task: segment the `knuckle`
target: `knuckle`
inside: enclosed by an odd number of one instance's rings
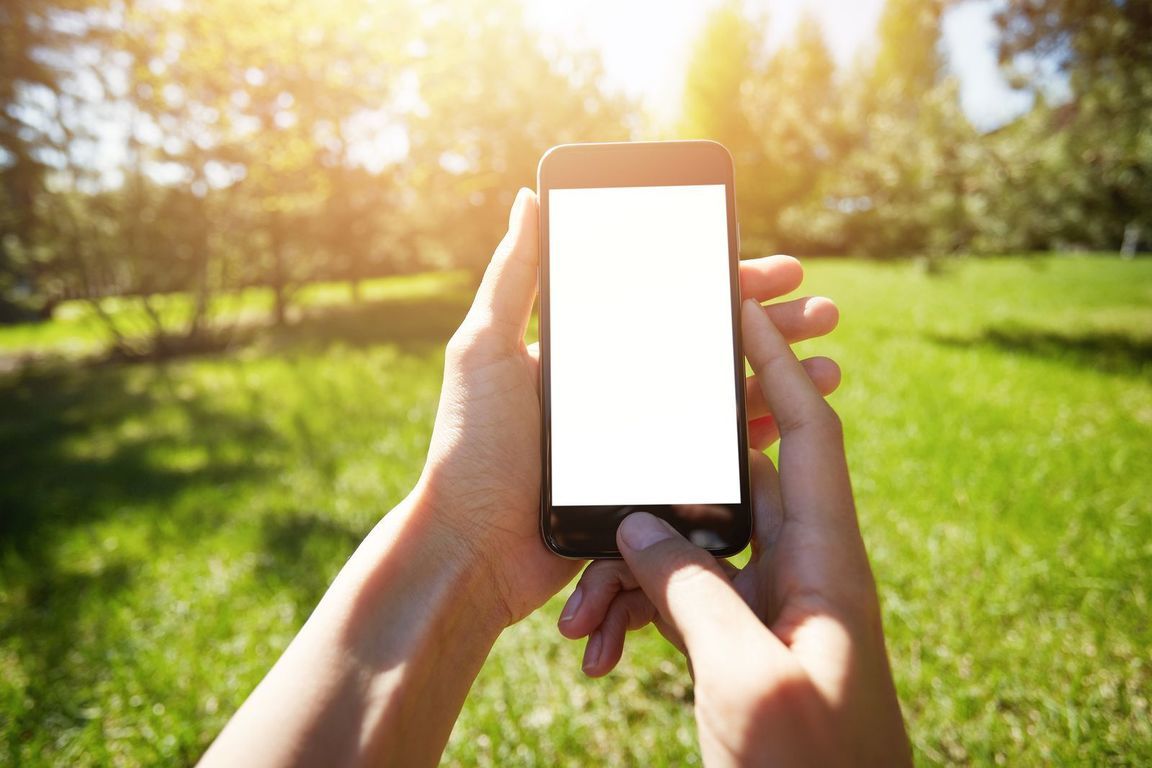
[[[831,406],[822,398],[801,409],[790,418],[780,418],[779,423],[782,432],[794,432],[802,430],[815,436],[842,443],[843,437],[843,427],[840,417]]]
[[[679,547],[667,553],[656,553],[661,557],[666,576],[667,591],[694,591],[706,588],[717,575],[715,562],[711,562],[711,556],[700,550]]]
[[[770,354],[753,366],[754,372],[762,387],[764,382],[772,381],[774,372],[782,365],[788,361],[784,356],[777,354]]]
[[[473,335],[466,325],[461,325],[453,334],[449,339],[445,347],[446,356],[452,359],[459,359],[465,353],[472,342]]]
[[[486,336],[486,329],[482,323],[478,323],[472,318],[466,318],[448,341],[445,348],[446,361],[455,364],[460,364],[468,358],[470,354],[484,347]]]
[[[656,611],[654,606],[645,594],[640,593],[635,600],[629,600],[626,607],[628,618],[627,626],[632,630],[636,630],[641,628],[654,621],[656,617]]]
[[[651,605],[646,600],[639,600],[631,593],[625,593],[614,600],[609,610],[609,619],[619,624],[622,631],[633,631],[646,625],[653,619]]]
[[[834,437],[842,438],[843,434],[843,425],[840,415],[825,401],[821,401],[816,408],[816,414],[814,418],[815,424],[823,431]]]
[[[624,583],[626,567],[619,561],[604,561],[595,561],[586,568],[581,576],[580,583],[590,590],[599,591],[610,591],[615,592],[620,591]]]

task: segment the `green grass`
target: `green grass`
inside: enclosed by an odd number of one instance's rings
[[[231,354],[151,366],[52,364],[0,378],[0,765],[186,764],[193,762],[292,637],[361,535],[407,491],[420,470],[438,394],[443,342],[466,309],[469,289],[458,277],[374,283],[372,303],[343,307],[338,288],[324,287],[297,325]],[[807,352],[835,355],[846,375],[834,402],[844,418],[861,519],[883,595],[889,651],[920,764],[1149,764],[1152,760],[1152,632],[1148,621],[1152,574],[1152,515],[1147,468],[1152,454],[1152,263],[1081,258],[961,262],[942,277],[928,277],[910,264],[811,263],[806,291],[834,296],[842,308],[842,325],[831,338],[805,344]],[[559,599],[504,635],[479,679],[450,742],[446,762],[485,765],[621,764],[680,765],[696,761],[690,682],[681,661],[650,631],[633,639],[617,674],[589,682],[579,672],[580,649],[554,631]],[[11,354],[54,350],[74,342],[79,330],[66,319],[42,326],[0,330],[0,348]]]
[[[70,300],[56,307],[53,322],[0,326],[0,355],[21,358],[51,356],[73,358],[99,353],[112,339],[111,331],[88,301]],[[361,299],[371,302],[432,298],[446,290],[456,290],[468,281],[468,272],[428,273],[362,281]],[[264,288],[249,288],[235,293],[215,297],[211,307],[211,318],[219,324],[246,327],[267,325],[274,301],[272,290]],[[129,340],[147,337],[154,329],[141,299],[137,297],[105,298],[100,306]],[[297,320],[318,309],[348,304],[351,295],[347,284],[320,283],[302,287],[291,295],[290,318]],[[155,295],[149,300],[167,329],[175,333],[186,328],[193,304],[186,294]]]

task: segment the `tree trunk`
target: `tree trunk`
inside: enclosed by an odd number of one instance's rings
[[[281,217],[279,210],[270,212],[270,224],[269,228],[272,263],[271,286],[274,293],[274,319],[276,327],[282,327],[286,324],[287,316],[287,279]]]
[[[1124,232],[1123,239],[1120,250],[1121,257],[1125,259],[1132,259],[1136,255],[1141,237],[1141,230],[1139,225],[1135,222],[1129,222],[1126,226]]]
[[[196,291],[193,312],[189,322],[186,337],[190,340],[196,338],[208,323],[208,317],[211,301],[210,260],[207,215],[205,209],[206,204],[203,198],[199,198],[197,207],[198,225],[194,256],[196,264]]]

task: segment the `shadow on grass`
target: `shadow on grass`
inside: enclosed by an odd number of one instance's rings
[[[158,363],[68,360],[39,359],[0,376],[0,634],[17,656],[19,675],[10,690],[0,683],[0,703],[11,691],[21,691],[5,735],[22,734],[0,752],[0,763],[18,762],[19,742],[37,743],[46,729],[54,733],[89,727],[91,698],[107,681],[106,659],[116,657],[122,667],[131,667],[135,645],[113,628],[131,620],[147,566],[138,542],[153,542],[166,551],[219,530],[238,511],[231,501],[263,486],[281,468],[295,461],[311,462],[311,470],[330,480],[338,469],[323,432],[298,413],[287,430],[265,422],[277,393],[238,374],[234,380],[248,391],[217,399],[214,388],[229,380],[226,374],[212,377],[210,386]],[[286,329],[252,328],[254,351],[262,355],[306,353],[334,345],[361,347],[395,345],[402,353],[423,356],[439,352],[466,312],[472,293],[465,286],[426,297],[409,297],[311,309]],[[311,611],[363,533],[288,502],[282,510],[260,511],[255,530],[256,576],[292,600],[303,617]],[[136,543],[132,550],[106,546],[93,523],[122,523]],[[311,376],[311,356],[301,355],[297,378],[304,389],[324,384]],[[229,354],[206,356],[229,365]],[[327,396],[322,388],[303,398]]]
[[[273,437],[258,421],[215,408],[208,397],[179,398],[163,365],[148,364],[145,381],[129,386],[129,372],[139,372],[143,366],[117,364],[106,359],[93,366],[58,360],[45,360],[0,378],[0,547],[23,550],[34,546],[44,528],[88,522],[138,502],[162,502],[197,484],[219,485],[253,475],[252,463],[222,457],[219,447],[234,442],[254,444]],[[315,308],[293,325],[267,331],[271,353],[322,348],[336,343],[363,347],[393,343],[408,353],[424,353],[442,347],[465,315],[472,295],[467,285],[436,296],[379,300],[355,305]],[[117,433],[118,429],[139,416],[177,402],[189,426],[179,435]],[[181,444],[206,449],[210,456],[204,467],[190,473],[158,465],[153,458],[157,449]],[[91,437],[100,432],[109,433],[96,453],[84,457],[69,448],[74,439]]]
[[[288,350],[292,348],[317,349],[336,343],[357,347],[391,344],[408,353],[422,354],[443,346],[459,326],[469,307],[472,295],[468,289],[459,289],[439,296],[368,301],[358,304],[321,307],[307,310],[300,320],[283,328],[268,330],[267,338],[272,350]]]
[[[203,398],[177,398],[163,368],[150,368],[146,378],[129,387],[125,370],[112,368],[40,368],[0,381],[0,506],[0,549],[16,551],[26,559],[38,560],[38,551],[50,545],[49,530],[87,524],[132,506],[156,507],[197,485],[217,486],[253,476],[259,470],[241,458],[225,458],[221,446],[231,441],[251,441],[271,437],[260,424],[214,408]],[[144,431],[129,428],[135,418],[178,403],[185,421],[179,430]],[[157,452],[174,448],[203,448],[209,457],[202,466],[190,471],[156,462]],[[212,519],[200,517],[196,521],[199,528],[213,525]]]
[[[58,732],[85,727],[92,715],[84,710],[93,704],[88,695],[103,672],[100,665],[84,666],[81,674],[77,675],[76,650],[81,643],[105,663],[109,663],[123,643],[98,623],[95,632],[83,630],[83,613],[95,606],[113,606],[117,595],[133,584],[132,568],[126,563],[115,563],[91,572],[61,573],[54,570],[18,575],[5,566],[5,589],[8,600],[22,604],[22,610],[0,613],[0,634],[18,655],[22,674],[29,683],[23,694],[31,701],[10,700],[5,716],[12,719],[5,730],[10,739],[0,751],[0,764],[21,765],[20,742],[41,739],[46,721]],[[15,580],[23,581],[23,588],[10,583]]]
[[[961,337],[934,335],[929,337],[932,342],[945,346],[963,348],[988,348],[1004,352],[1066,362],[1079,366],[1110,373],[1129,375],[1141,375],[1152,369],[1152,338],[1135,336],[1117,332],[1091,332],[1072,334],[1046,330],[1010,327],[1006,328],[988,328],[975,337]]]
[[[270,516],[263,519],[261,531],[262,550],[258,568],[259,575],[278,591],[286,591],[291,595],[301,616],[307,616],[317,604],[335,576],[334,564],[337,569],[355,549],[363,537],[363,531],[311,514],[290,512],[283,516]]]
[[[442,348],[463,319],[476,292],[473,282],[457,280],[446,284],[432,294],[384,298],[343,305],[335,304],[301,308],[299,318],[279,328],[262,321],[245,323],[225,331],[209,330],[194,338],[172,337],[135,355],[109,346],[82,357],[56,350],[22,351],[0,351],[0,388],[5,379],[30,371],[64,371],[75,367],[116,368],[139,365],[154,366],[187,359],[225,357],[252,345],[271,354],[315,350],[338,344],[355,347],[394,345],[402,352],[422,355]]]
[[[190,537],[216,527],[225,510],[176,513],[175,499],[193,488],[213,488],[251,479],[261,471],[251,463],[220,450],[227,441],[268,439],[269,435],[258,423],[213,408],[204,398],[176,399],[164,369],[59,367],[31,369],[0,380],[0,585],[21,606],[14,614],[36,617],[37,641],[30,649],[48,669],[71,640],[73,619],[82,603],[110,603],[131,583],[134,574],[128,566],[109,565],[88,574],[55,550],[70,531],[113,516],[140,518],[143,525],[155,528],[175,524]],[[182,421],[179,429],[133,429],[133,423],[163,407],[169,407],[180,404]],[[203,464],[187,470],[158,460],[158,453],[201,448],[207,456]]]
[[[0,635],[18,656],[22,694],[9,713],[18,741],[39,740],[45,726],[59,732],[89,727],[91,698],[115,658],[131,659],[131,637],[114,635],[112,619],[136,585],[144,562],[82,531],[104,519],[126,520],[150,542],[174,535],[194,538],[217,528],[228,511],[178,502],[181,495],[250,482],[265,472],[234,449],[235,442],[271,444],[274,436],[244,413],[224,413],[201,391],[181,398],[163,367],[58,365],[34,367],[0,379]],[[186,467],[166,459],[193,451],[200,460]],[[10,743],[7,757],[18,763],[19,743]]]
[[[53,577],[46,553],[54,544],[52,535],[114,515],[147,514],[197,487],[218,487],[255,478],[261,470],[234,450],[237,444],[275,449],[276,437],[253,415],[215,407],[209,392],[181,397],[163,364],[119,364],[105,359],[94,365],[49,358],[0,377],[0,561],[0,578],[10,554],[32,565],[49,580]],[[470,285],[458,285],[429,296],[405,297],[312,309],[290,327],[267,330],[268,354],[321,348],[335,344],[366,346],[393,344],[414,355],[441,348],[466,313],[471,295]],[[157,454],[183,450],[202,452],[205,459],[187,470],[157,459]],[[179,429],[156,429],[154,411],[175,406],[183,414]],[[226,511],[218,510],[188,521],[190,535],[211,528]],[[284,543],[285,537],[271,536],[270,541]]]
[[[0,377],[0,587],[18,586],[35,592],[56,583],[70,565],[54,563],[53,547],[71,530],[111,517],[135,516],[146,526],[177,525],[190,537],[215,528],[230,511],[217,508],[178,513],[176,500],[190,492],[259,480],[267,464],[252,462],[237,446],[258,446],[261,453],[277,450],[282,438],[259,420],[261,391],[253,390],[253,413],[221,408],[207,391],[179,392],[165,365],[153,363],[122,364],[104,359],[94,364],[48,358]],[[311,309],[292,326],[262,332],[269,354],[303,351],[341,344],[363,347],[390,344],[415,355],[441,348],[465,314],[471,297],[470,286],[462,285],[432,296],[406,297]],[[284,519],[270,522],[264,532],[269,573],[279,567],[288,574],[279,580],[299,591],[302,603],[314,603],[327,580],[308,564],[310,546],[331,554],[351,551],[360,535],[296,510],[286,510]],[[296,425],[302,449],[319,466],[328,458],[305,422]],[[196,454],[200,459],[185,467],[164,457],[185,452]],[[307,373],[301,369],[301,384],[306,385]]]
[[[9,638],[23,638],[26,642],[25,655],[37,659],[35,671],[45,678],[51,678],[69,651],[75,648],[78,637],[75,633],[61,630],[72,625],[85,604],[109,604],[110,600],[134,583],[132,567],[126,562],[113,562],[96,569],[80,572],[59,572],[52,569],[46,572],[26,573],[32,569],[27,563],[21,565],[8,561],[8,571],[9,581],[22,581],[21,585],[9,584],[9,597],[20,602],[25,610],[9,614],[0,624],[0,633]]]

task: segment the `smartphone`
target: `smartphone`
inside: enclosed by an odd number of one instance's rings
[[[723,146],[709,140],[561,145],[548,151],[540,161],[537,186],[540,204],[540,384],[542,412],[542,474],[541,529],[546,546],[561,556],[584,559],[620,557],[614,534],[623,517],[639,509],[661,517],[691,541],[721,557],[742,551],[750,539],[751,521],[743,362],[739,323],[738,236],[731,156]]]

